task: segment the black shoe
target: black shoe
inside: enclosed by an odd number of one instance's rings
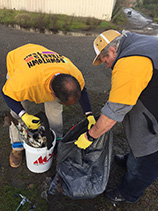
[[[118,155],[120,154],[114,156],[114,160],[116,163],[118,165],[125,169],[127,168],[127,164],[126,166],[127,162],[128,154],[122,155]]]
[[[121,195],[118,190],[119,189],[110,189],[105,192],[105,197],[109,200],[116,203],[119,202],[126,202],[126,201]]]

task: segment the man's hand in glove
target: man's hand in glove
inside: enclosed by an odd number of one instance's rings
[[[94,124],[95,126],[96,121],[93,115],[94,114],[90,114],[86,116],[86,117],[88,121],[88,130],[90,130],[90,129]]]
[[[78,141],[74,142],[75,146],[76,144],[78,148],[85,149],[89,147],[93,142],[95,139],[94,138],[90,136],[88,132],[84,132],[86,133],[81,134],[77,140]],[[91,140],[86,139],[88,138]]]
[[[35,116],[31,115],[30,115],[27,113],[25,113],[21,118],[29,129],[33,129],[34,130],[38,128],[41,124],[41,122],[39,118]]]

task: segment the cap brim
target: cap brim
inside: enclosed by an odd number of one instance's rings
[[[96,66],[101,64],[102,63],[98,58],[98,56],[101,54],[99,54],[94,58],[93,62],[94,63],[92,64]]]

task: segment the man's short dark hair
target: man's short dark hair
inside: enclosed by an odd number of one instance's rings
[[[60,74],[56,75],[54,79],[53,79],[51,83],[51,87],[54,92],[55,96],[63,103],[66,103],[69,99],[70,97],[74,99],[75,102],[78,102],[80,98],[81,94],[81,88],[79,83],[76,78],[71,75],[67,74]]]

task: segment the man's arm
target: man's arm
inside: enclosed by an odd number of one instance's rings
[[[84,114],[92,113],[91,105],[89,99],[87,91],[85,87],[84,87],[82,91],[81,92],[81,97],[79,101],[80,104],[82,108]]]
[[[117,121],[109,119],[108,117],[102,114],[101,115],[94,126],[92,127],[91,128],[89,131],[82,134],[81,134],[77,140],[77,141],[74,142],[75,146],[76,144],[78,148],[85,149],[91,145],[95,139],[96,139],[103,134],[109,130],[114,126]]]
[[[4,93],[1,89],[2,95],[5,101],[9,108],[15,112],[20,118],[21,116],[21,118],[29,129],[33,129],[34,130],[38,128],[41,124],[41,122],[39,118],[35,116],[31,115],[28,114],[24,109],[20,102],[16,101],[13,99],[4,94]]]
[[[107,101],[107,102],[102,109],[101,108],[102,113],[100,117],[94,126],[90,129],[89,133],[92,137],[97,138],[108,131],[109,130],[117,123],[115,122],[122,122],[125,116],[133,107],[132,105],[128,105],[116,103],[114,103]]]
[[[3,90],[1,90],[2,95],[6,103],[10,109],[14,111],[14,112],[21,117],[22,116],[18,114],[20,114],[24,113],[24,111],[23,113],[24,109],[21,103],[22,102],[19,102],[15,100],[4,94]]]
[[[113,120],[102,114],[101,115],[94,126],[89,130],[90,137],[91,136],[95,138],[95,139],[99,137],[103,134],[110,130],[117,122],[118,121]]]
[[[79,102],[82,108],[84,114],[85,114],[88,121],[88,131],[96,122],[96,121],[93,115],[90,102],[89,99],[88,94],[85,87],[84,87],[81,93],[81,97],[79,101]]]
[[[108,101],[104,106],[101,111],[103,112],[97,121],[96,124],[92,124],[95,126],[91,127],[90,127],[89,131],[82,134],[81,135],[74,144],[78,146],[78,147],[82,149],[86,149],[88,147],[92,144],[94,140],[101,136],[103,134],[110,130],[116,123],[117,122],[121,122],[126,114],[131,110],[133,106],[131,105],[126,105],[117,103],[113,103]]]

